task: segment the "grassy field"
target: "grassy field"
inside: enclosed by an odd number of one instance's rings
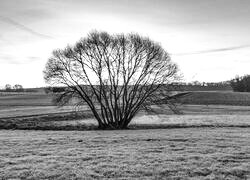
[[[250,179],[250,130],[246,128],[184,128],[186,129],[150,130],[98,131],[16,131],[4,130],[0,131],[0,177],[3,179],[103,179],[235,179]]]
[[[181,100],[182,103],[187,104],[208,105],[233,105],[237,106],[239,105],[246,106],[250,106],[250,93],[239,92],[225,91],[192,91],[191,94],[185,97]],[[51,94],[47,94],[43,92],[33,93],[29,92],[19,93],[8,93],[0,92],[0,109],[3,109],[11,107],[20,106],[53,106],[52,100],[52,96]]]
[[[81,107],[81,112],[76,113],[74,107],[69,106],[58,108],[51,103],[52,96],[42,93],[0,94],[0,133],[0,179],[100,179],[208,179],[250,179],[250,106],[246,106],[250,101],[250,93],[218,92],[194,92],[189,96],[185,97],[183,104],[179,108],[183,115],[175,115],[164,105],[154,107],[155,113],[140,112],[133,120],[129,130],[115,131],[85,131],[96,128],[96,122],[85,106]],[[29,129],[29,131],[21,130],[9,130],[12,129]],[[85,130],[83,131],[64,131],[66,130]]]
[[[0,109],[4,109],[15,106],[49,106],[53,105],[52,102],[52,95],[50,95],[43,93],[5,93],[1,92],[0,95]]]
[[[147,113],[140,113],[138,118],[137,118],[131,123],[135,127],[141,126],[142,127],[173,127],[216,126],[242,126],[246,127],[249,126],[248,118],[250,120],[250,106],[242,106],[250,103],[250,93],[237,93],[228,91],[210,92],[201,92],[197,91],[186,97],[183,100],[184,105],[178,107],[184,115],[180,116],[175,116],[166,106],[154,107],[155,111],[158,116],[154,116],[150,120]],[[94,129],[96,125],[91,116],[91,114],[85,107],[81,107],[82,113],[75,113],[76,108],[69,106],[62,107],[60,108],[52,105],[52,96],[41,92],[35,93],[26,93],[1,93],[0,98],[0,129],[19,129],[64,130],[79,130]],[[145,117],[148,121],[142,121]],[[152,121],[152,119],[157,119],[156,121]],[[150,121],[153,125],[148,124]]]
[[[130,128],[162,128],[185,127],[250,127],[250,106],[237,106],[215,105],[183,105],[179,107],[183,115],[174,115],[166,106],[154,107],[155,113],[140,112],[132,121]],[[81,107],[81,111],[76,113],[74,108],[70,106],[60,108],[52,106],[30,107],[26,106],[24,107],[17,107],[0,110],[0,129],[28,129],[51,130],[83,130],[96,129],[97,124],[89,110],[85,107]]]
[[[190,95],[183,98],[182,102],[185,104],[198,104],[207,105],[212,104],[225,105],[237,105],[250,106],[250,93],[245,92],[241,92],[221,91],[207,92],[199,91],[195,91],[190,94]]]

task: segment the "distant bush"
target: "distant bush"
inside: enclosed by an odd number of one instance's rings
[[[234,91],[241,92],[250,92],[250,75],[246,75],[241,77],[236,77],[235,79],[231,80],[231,85]]]
[[[13,90],[16,92],[24,92],[23,86],[19,84],[17,84],[13,86]]]
[[[61,93],[66,91],[66,87],[49,87],[51,86],[45,88],[45,92],[48,94],[49,93]]]
[[[12,86],[10,84],[6,84],[5,87],[6,92],[7,91],[11,91],[12,90]]]

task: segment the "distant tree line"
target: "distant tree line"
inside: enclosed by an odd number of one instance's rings
[[[243,76],[240,77],[238,75],[235,79],[231,80],[231,82],[230,83],[234,91],[239,92],[250,92],[250,75],[247,75]]]
[[[228,90],[228,91],[232,90],[232,88],[230,84],[230,81],[218,82],[215,83],[211,82],[204,82],[195,81],[191,82],[174,82],[170,84],[166,85],[165,90],[167,87],[168,91],[214,91],[219,90],[223,91]],[[65,86],[66,87],[58,86],[47,86],[49,87],[45,87],[44,89],[47,94],[50,93],[62,93],[67,91],[69,89]],[[88,85],[85,85],[85,89],[87,86]]]
[[[232,88],[230,84],[230,81],[216,82],[204,82],[195,81],[191,82],[176,82],[171,84],[172,90],[192,91],[228,91],[232,90]]]
[[[22,85],[18,84],[16,84],[13,86],[9,84],[6,84],[4,89],[0,91],[11,92],[24,92],[24,89]]]

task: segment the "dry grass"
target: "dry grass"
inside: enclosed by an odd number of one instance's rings
[[[99,131],[77,131],[73,132],[69,131],[14,131],[4,130],[0,131],[0,177],[3,179],[93,179],[250,179],[250,133],[249,129],[235,128],[189,128],[187,129],[150,130]]]
[[[193,91],[190,95],[183,98],[182,102],[186,104],[210,105],[212,104],[221,105],[242,105],[249,106],[250,104],[250,93],[235,92],[227,91]],[[52,95],[43,93],[44,92],[31,93],[25,92],[27,93],[2,93],[4,92],[0,93],[0,109],[6,108],[13,106],[49,106],[53,105],[52,102]]]
[[[0,96],[0,109],[3,109],[14,106],[48,106],[53,105],[52,102],[52,95],[50,95],[43,93],[14,93],[16,94],[1,93]]]
[[[169,128],[164,129],[109,131],[44,131],[0,130],[0,179],[73,179],[208,179],[250,179],[250,106],[198,105],[185,105],[181,107],[184,115],[172,115],[168,109],[163,107],[155,107],[156,115],[141,113],[134,119],[130,128]],[[11,96],[0,96],[0,127],[8,127],[16,129],[86,130],[97,125],[87,110],[82,115],[72,113],[72,106],[59,109],[48,104],[49,99],[44,96],[31,96],[26,94],[21,97]],[[191,127],[204,127],[202,128],[189,128]],[[203,98],[200,102],[205,102]]]
[[[185,115],[175,115],[171,114],[170,110],[165,107],[154,107],[156,114],[149,114],[142,112],[136,117],[133,120],[130,127],[131,129],[152,128],[199,127],[250,127],[250,106],[233,106],[211,105],[207,106],[203,105],[186,105],[180,107],[184,114]],[[82,107],[83,111],[76,113],[72,107],[57,108],[52,106],[45,106],[41,107],[18,107],[0,110],[0,129],[25,129],[48,130],[83,130],[96,129],[97,125],[96,121],[93,118],[91,112],[86,110],[86,107]]]
[[[0,110],[0,118],[18,117],[25,116],[29,116],[45,114],[59,113],[70,112],[75,111],[75,108],[71,106],[59,107],[61,108],[54,106],[18,106],[16,107],[12,107],[1,109]]]

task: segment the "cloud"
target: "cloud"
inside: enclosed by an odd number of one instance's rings
[[[174,53],[170,55],[177,56],[183,56],[190,55],[203,54],[214,53],[228,51],[237,50],[246,48],[250,48],[250,45],[244,45],[240,46],[235,46],[223,48],[213,49],[206,50],[193,52],[185,53]]]
[[[40,57],[30,56],[26,58],[29,60],[27,61],[32,62],[40,60]]]
[[[1,63],[6,64],[19,64],[19,63],[13,56],[2,54],[0,54],[0,64],[3,64]]]
[[[42,34],[33,30],[28,27],[26,27],[26,26],[15,21],[9,18],[2,16],[0,16],[0,21],[2,21],[12,25],[18,28],[31,34],[41,38],[48,39],[52,39],[52,37],[44,34]]]
[[[27,64],[38,61],[41,59],[39,57],[31,56],[18,58],[18,57],[6,54],[0,54],[0,64],[16,64],[18,65],[23,64]]]

